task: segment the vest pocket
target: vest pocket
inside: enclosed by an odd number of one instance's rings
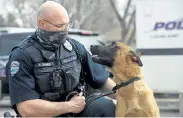
[[[70,68],[66,70],[65,75],[65,80],[66,88],[66,92],[70,92],[73,91],[74,87],[75,89],[76,87],[79,82],[79,81],[76,76],[76,74],[73,69],[75,68],[73,67],[74,68]]]
[[[79,84],[80,72],[81,68],[79,63],[78,65],[76,65],[72,67],[66,69],[65,72],[65,81],[66,87],[65,85],[66,89],[67,94],[68,92],[72,92],[77,86]]]
[[[51,89],[50,76],[54,69],[53,67],[38,67],[40,68],[36,68],[35,67],[34,72],[36,78],[36,82],[38,85],[38,87],[42,93],[49,92]]]

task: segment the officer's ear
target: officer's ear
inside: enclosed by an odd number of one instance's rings
[[[38,27],[41,29],[44,29],[45,24],[43,20],[39,19],[37,25],[38,23]]]

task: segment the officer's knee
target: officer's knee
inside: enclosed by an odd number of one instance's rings
[[[99,99],[95,101],[96,103],[95,102],[96,106],[97,107],[93,107],[96,109],[96,113],[98,111],[101,111],[103,116],[108,117],[114,117],[115,115],[115,109],[116,109],[115,105],[113,101],[105,98],[100,98],[102,99]]]
[[[86,109],[84,114],[83,114],[86,118],[86,116],[93,117],[115,117],[115,107],[116,109],[115,105],[112,100],[111,100],[104,98],[101,98],[97,99],[89,104],[87,107],[87,109]]]

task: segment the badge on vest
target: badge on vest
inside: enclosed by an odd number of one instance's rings
[[[70,42],[66,40],[67,41],[63,44],[64,46],[68,51],[72,51],[73,49],[73,48]]]
[[[10,70],[11,76],[14,76],[19,70],[20,63],[17,61],[12,61],[10,66]]]

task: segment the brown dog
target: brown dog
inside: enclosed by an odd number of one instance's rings
[[[139,57],[134,53],[130,47],[121,43],[117,42],[113,42],[113,43],[107,46],[101,46],[97,45],[91,46],[91,52],[93,56],[93,60],[98,63],[108,66],[110,70],[113,74],[114,76],[114,80],[118,86],[121,82],[128,82],[134,79],[131,83],[125,86],[118,89],[116,93],[117,104],[116,107],[116,117],[160,117],[159,110],[152,91],[145,82],[141,71],[140,66],[142,66],[142,63]],[[135,81],[134,78],[140,79]]]

